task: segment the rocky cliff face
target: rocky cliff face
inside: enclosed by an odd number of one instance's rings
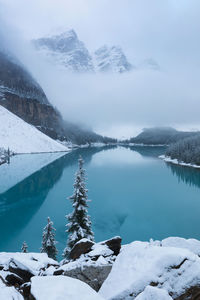
[[[12,93],[6,92],[3,99],[0,96],[0,104],[13,113],[21,118],[28,123],[35,126],[43,132],[51,137],[55,139],[63,139],[63,134],[64,134],[60,125],[61,116],[53,107],[49,105],[43,104],[34,99],[28,99],[24,98]]]

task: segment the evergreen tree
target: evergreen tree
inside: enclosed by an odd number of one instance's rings
[[[49,217],[47,218],[48,222],[43,231],[42,247],[40,250],[41,253],[47,253],[48,257],[49,257],[55,260],[57,259],[56,257],[58,252],[56,247],[55,234],[55,230],[56,230],[53,226],[53,222],[51,221]]]
[[[10,149],[8,147],[7,156],[7,163],[10,164]]]
[[[78,170],[75,176],[74,191],[73,195],[69,199],[72,201],[73,211],[72,213],[66,216],[69,223],[66,225],[68,229],[66,231],[68,234],[67,246],[64,250],[63,255],[66,259],[67,258],[71,250],[76,243],[81,239],[86,238],[92,241],[94,240],[94,233],[92,232],[91,225],[90,217],[87,210],[88,206],[87,204],[89,200],[88,201],[87,193],[88,191],[85,186],[85,171],[83,168],[84,161],[80,155],[78,162]]]
[[[28,253],[28,246],[26,242],[24,241],[22,245],[22,248],[21,249],[23,253]]]

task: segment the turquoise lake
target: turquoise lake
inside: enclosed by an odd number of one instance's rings
[[[88,148],[76,150],[54,161],[25,178],[19,176],[19,167],[24,165],[30,168],[40,164],[41,157],[47,155],[30,155],[13,157],[10,165],[0,167],[0,217],[0,251],[19,251],[24,240],[28,243],[29,251],[38,251],[41,245],[42,229],[46,224],[46,220],[49,215],[56,229],[56,237],[60,254],[65,246],[67,237],[65,231],[66,220],[64,216],[72,211],[71,202],[67,198],[73,193],[74,174],[77,168],[77,161],[80,154],[84,158],[87,175],[87,186],[89,190],[89,197],[92,201],[88,205],[96,241],[105,240],[117,235],[121,236],[124,244],[136,240],[162,239],[171,236],[177,236],[200,239],[200,170],[168,164],[158,158],[166,150],[161,147],[109,147],[101,148]],[[9,186],[12,182],[11,177],[7,176],[9,169],[14,177],[15,186]],[[12,165],[19,160],[16,169]],[[7,184],[9,188],[5,190]]]

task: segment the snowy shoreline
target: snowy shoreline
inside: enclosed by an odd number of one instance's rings
[[[136,143],[118,143],[121,145],[133,146],[148,147],[166,147],[169,145],[165,144],[150,144]]]
[[[200,241],[195,239],[186,239],[178,237],[169,237],[162,240],[151,240],[147,242],[135,241],[125,245],[121,245],[120,237],[115,237],[110,240],[97,243],[91,243],[88,249],[84,247],[88,244],[89,240],[83,239],[76,244],[76,250],[77,258],[66,260],[59,262],[48,257],[46,253],[38,253],[0,252],[0,299],[15,300],[26,300],[30,299],[41,300],[47,299],[52,300],[58,299],[63,300],[69,299],[72,300],[122,300],[129,299],[142,300],[153,299],[157,300],[190,299],[199,299],[200,287]]]
[[[166,162],[172,163],[173,164],[182,166],[186,167],[190,167],[200,169],[200,166],[198,165],[188,163],[180,162],[176,159],[170,159],[172,158],[164,155],[162,155],[158,157]]]

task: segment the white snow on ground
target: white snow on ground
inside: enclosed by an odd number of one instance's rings
[[[172,300],[172,299],[165,290],[160,289],[155,287],[149,286],[147,286],[144,291],[135,298],[135,300]]]
[[[3,265],[5,270],[11,263],[20,267],[20,269],[31,271],[30,272],[35,275],[38,275],[40,269],[45,267],[49,264],[56,265],[58,265],[58,262],[57,262],[52,259],[48,257],[46,253],[17,253],[0,252],[0,265]]]
[[[57,152],[59,153],[51,153],[28,155],[27,154],[23,155],[17,155],[10,158],[11,162],[8,166],[8,164],[4,164],[0,166],[0,194],[5,192],[23,180],[37,171],[63,156],[66,153],[62,152]]]
[[[129,299],[130,293],[134,298],[140,293],[144,291],[145,287],[149,285],[153,282],[157,287],[165,290],[173,295],[173,299],[184,293],[185,289],[200,283],[200,259],[197,255],[186,249],[181,248],[157,246],[158,243],[139,242],[137,241],[123,247],[120,254],[118,255],[110,273],[100,290],[100,294],[106,299],[114,300]]]
[[[66,299],[73,300],[103,300],[103,298],[93,290],[90,286],[83,282],[66,276],[45,276],[43,277],[33,277],[31,280],[32,284],[31,285],[31,292],[34,297],[38,300],[68,300]]]
[[[199,256],[200,256],[200,241],[199,241],[195,239],[186,239],[178,237],[170,237],[163,240],[162,239],[161,245],[164,247],[173,247],[187,249],[196,254]]]
[[[16,153],[35,153],[48,152],[67,151],[68,148],[55,141],[38,130],[33,126],[25,122],[21,119],[4,108],[5,107],[0,106],[0,148],[9,149]]]
[[[169,162],[174,164],[183,166],[187,167],[200,168],[200,166],[198,165],[187,163],[181,162],[176,159],[171,159],[170,157],[163,155],[162,155],[158,157],[162,159],[166,162]]]
[[[3,300],[22,300],[24,299],[20,293],[18,292],[17,291],[14,287],[9,287],[5,285],[2,281],[1,279],[0,282],[0,299]]]

